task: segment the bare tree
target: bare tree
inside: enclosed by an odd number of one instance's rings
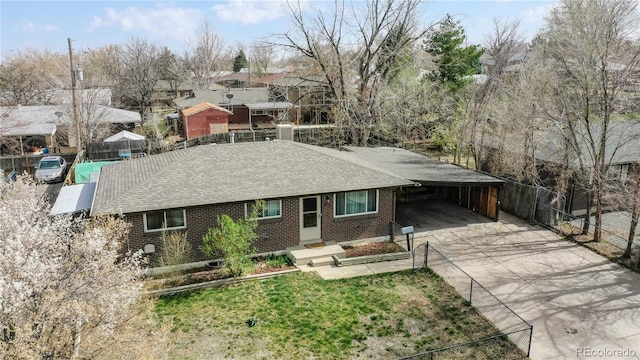
[[[254,42],[250,47],[250,58],[252,65],[253,63],[252,70],[259,76],[265,74],[274,60],[274,58],[277,52],[277,48],[275,45],[264,42]]]
[[[576,1],[564,0],[552,11],[548,20],[548,30],[545,36],[548,41],[545,50],[558,69],[559,81],[555,84],[558,97],[571,100],[559,107],[554,116],[565,142],[569,161],[580,164],[576,173],[579,184],[584,188],[588,198],[585,230],[587,229],[592,206],[595,201],[595,223],[594,240],[600,240],[601,233],[604,188],[607,180],[607,171],[616,152],[627,140],[611,136],[610,129],[621,109],[614,106],[621,95],[620,91],[626,79],[637,70],[640,57],[640,46],[631,47],[633,32],[637,30],[638,19],[637,0],[584,0]]]
[[[333,113],[335,124],[349,128],[352,143],[359,145],[365,145],[374,126],[378,123],[381,115],[380,102],[380,94],[391,74],[399,52],[425,33],[418,30],[418,0],[376,0],[366,3],[351,2],[347,4],[336,1],[330,9],[323,4],[323,9],[316,9],[313,16],[308,17],[300,2],[288,3],[295,31],[280,35],[281,45],[302,54],[315,62],[323,75],[335,100]],[[359,17],[349,17],[349,12],[366,15]]]
[[[182,61],[187,72],[185,78],[191,78],[197,87],[203,89],[207,89],[211,84],[211,80],[216,72],[225,69],[224,63],[230,63],[231,53],[224,39],[214,32],[208,21],[204,21],[201,32],[197,39],[189,44],[189,49],[182,55]]]
[[[54,93],[54,80],[63,74],[68,75],[68,66],[64,66],[65,62],[65,58],[63,54],[53,53],[48,50],[41,51],[34,49],[28,49],[24,51],[11,52],[3,58],[2,64],[0,67],[0,77],[2,81],[0,84],[1,101],[2,105],[45,105],[49,104]]]
[[[111,217],[88,220],[66,216],[47,217],[49,209],[40,187],[25,178],[20,178],[15,182],[7,184],[0,182],[0,218],[3,225],[0,229],[0,318],[0,358],[113,358],[127,347],[130,354],[139,353],[135,348],[140,347],[152,350],[144,341],[152,341],[154,337],[143,335],[148,331],[138,328],[138,334],[122,334],[117,331],[135,325],[129,322],[140,311],[136,306],[143,293],[137,275],[140,268],[140,254],[122,256],[121,248],[128,226],[123,220]],[[145,339],[140,343],[126,343],[134,338]]]
[[[461,138],[468,144],[470,150],[473,155],[476,169],[482,169],[486,158],[487,145],[486,141],[491,127],[488,121],[491,117],[490,105],[501,86],[505,85],[506,69],[513,60],[515,54],[519,51],[523,51],[522,35],[519,30],[519,22],[505,22],[495,19],[493,31],[486,40],[485,53],[489,57],[491,64],[486,71],[486,81],[476,87],[466,109],[466,122],[462,127],[463,134]]]
[[[154,100],[154,88],[163,75],[162,64],[162,50],[157,46],[139,38],[132,38],[123,46],[112,45],[106,46],[96,51],[93,55],[93,65],[100,68],[99,72],[103,74],[112,85],[115,94],[121,107],[128,107],[137,109],[140,114],[143,124],[145,120],[145,113],[150,110]]]
[[[616,182],[608,185],[614,187],[613,191],[608,191],[604,199],[604,202],[613,206],[616,210],[630,212],[630,223],[627,240],[627,245],[621,258],[630,258],[632,253],[632,248],[635,238],[637,226],[640,219],[640,164],[634,164],[628,168],[625,179],[620,179],[622,182]]]

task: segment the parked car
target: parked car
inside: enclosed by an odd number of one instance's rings
[[[42,158],[39,163],[36,169],[35,178],[40,181],[47,182],[57,182],[64,181],[68,170],[69,165],[63,157],[59,156],[48,156]]]

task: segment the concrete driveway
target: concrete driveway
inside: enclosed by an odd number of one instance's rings
[[[609,359],[640,359],[640,275],[625,269],[586,249],[564,240],[554,233],[543,228],[531,225],[502,211],[500,222],[487,222],[480,218],[477,222],[451,228],[443,228],[439,225],[434,229],[416,236],[416,244],[427,241],[482,284],[523,318],[534,326],[531,353],[531,359],[573,359],[586,358]],[[479,216],[468,211],[465,216]]]

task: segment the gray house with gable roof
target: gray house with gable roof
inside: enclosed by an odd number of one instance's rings
[[[131,227],[127,250],[159,250],[161,231],[185,231],[194,251],[193,261],[207,260],[199,249],[207,229],[217,226],[216,217],[226,213],[235,219],[244,217],[256,199],[266,200],[266,208],[260,216],[257,232],[260,237],[255,244],[258,253],[281,251],[289,247],[329,241],[337,242],[388,236],[390,223],[395,217],[396,192],[400,187],[415,186],[414,182],[356,159],[341,151],[288,141],[273,141],[200,146],[131,160],[102,167],[90,215],[107,214],[124,214]]]

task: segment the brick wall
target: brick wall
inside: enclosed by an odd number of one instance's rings
[[[287,198],[282,200],[282,214],[281,218],[259,220],[259,225],[256,231],[258,239],[254,244],[258,253],[278,251],[299,244],[299,225],[298,198]],[[244,203],[230,203],[217,205],[193,207],[186,209],[186,228],[179,231],[186,231],[188,239],[192,246],[192,261],[202,261],[208,258],[199,250],[203,243],[203,237],[210,228],[217,226],[216,217],[225,214],[236,220],[245,216]],[[153,264],[161,250],[161,232],[153,232],[145,233],[142,213],[127,214],[127,221],[132,224],[129,235],[128,248],[133,251],[143,249],[146,244],[155,244],[156,254],[151,256],[150,260]]]
[[[347,241],[388,235],[389,223],[393,220],[394,202],[394,192],[390,189],[380,189],[379,194],[379,208],[376,214],[361,215],[338,218],[333,218],[333,194],[321,194],[322,210],[322,237],[324,241]],[[258,253],[278,251],[299,244],[300,234],[299,211],[299,198],[283,198],[280,218],[259,220],[259,225],[256,231],[259,239],[254,244]],[[192,245],[192,261],[208,260],[199,248],[203,243],[202,239],[209,228],[217,226],[216,217],[223,214],[229,214],[234,220],[244,217],[244,203],[231,203],[216,205],[186,208],[186,228],[180,231],[187,231],[188,238]],[[153,267],[161,250],[160,232],[145,233],[142,213],[127,214],[126,218],[132,225],[129,235],[128,248],[133,251],[143,249],[146,244],[155,244],[156,254],[149,256]]]
[[[329,195],[329,201],[326,200],[326,194],[322,198],[322,237],[324,241],[335,241],[337,242],[364,239],[374,237],[384,236],[389,234],[389,225],[394,216],[394,191],[391,189],[380,189],[379,194],[378,213],[334,218],[333,203],[334,199],[333,195]]]

